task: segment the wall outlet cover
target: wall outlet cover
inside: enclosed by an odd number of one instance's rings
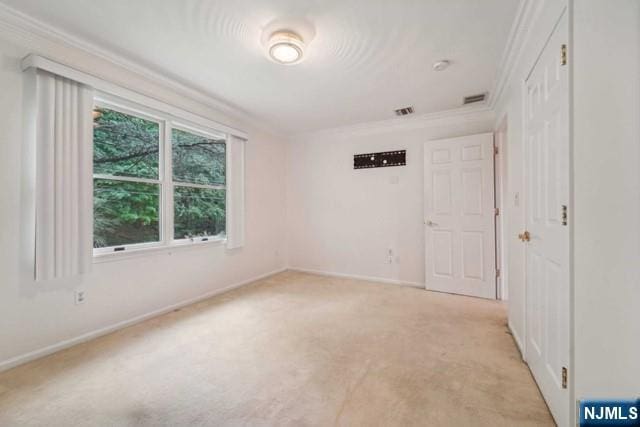
[[[85,302],[86,298],[85,291],[75,291],[75,304],[77,305],[82,304]]]

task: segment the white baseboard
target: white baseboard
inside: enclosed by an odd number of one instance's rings
[[[367,281],[380,283],[391,284],[420,288],[424,288],[426,286],[422,283],[397,280],[377,277],[357,275],[333,272],[324,271],[293,267],[289,267],[288,270],[324,276],[333,277],[346,278]]]
[[[523,343],[522,343],[521,339],[517,333],[516,333],[514,328],[512,327],[511,322],[508,322],[507,324],[510,332],[517,346],[523,360],[525,360]]]
[[[0,372],[4,371],[28,362],[54,353],[73,346],[116,331],[175,310],[201,301],[231,290],[241,287],[262,279],[269,277],[287,270],[285,267],[230,285],[172,305],[107,326],[55,344],[17,356],[7,360],[0,362]]]

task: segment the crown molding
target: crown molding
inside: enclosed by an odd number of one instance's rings
[[[498,75],[489,96],[488,104],[491,109],[495,110],[504,95],[504,91],[511,79],[525,47],[529,39],[533,25],[545,2],[544,0],[522,0],[519,7],[508,37],[507,42],[500,61],[498,69]]]
[[[482,121],[494,119],[494,110],[485,104],[477,106],[470,106],[413,116],[376,121],[365,122],[352,125],[296,133],[291,136],[291,140],[324,137],[331,135],[365,135],[395,131],[404,131],[452,125],[461,123]]]
[[[247,124],[275,136],[295,138],[342,133],[355,133],[366,134],[395,130],[424,128],[451,120],[478,120],[479,115],[485,114],[485,118],[494,113],[505,93],[531,32],[532,25],[545,3],[545,0],[522,0],[519,7],[498,67],[498,74],[486,103],[480,106],[464,107],[409,117],[367,122],[350,125],[324,129],[291,133],[273,127],[268,122],[218,98],[213,94],[182,81],[177,77],[169,77],[112,51],[84,40],[29,16],[0,2],[0,34],[17,43],[60,63],[89,73],[90,71],[78,64],[79,60],[69,61],[69,51],[81,52],[85,56],[104,61],[134,75],[148,84],[162,88],[205,107],[215,113],[222,114],[232,120],[231,126],[238,127]],[[128,90],[139,91],[136,87],[127,86]],[[192,113],[203,114],[192,107]],[[150,97],[156,94],[142,93]],[[215,121],[225,121],[217,117]]]
[[[81,53],[84,57],[104,61],[124,71],[133,75],[149,84],[169,91],[174,94],[201,105],[234,121],[232,125],[236,127],[240,124],[246,124],[276,136],[283,136],[284,132],[271,126],[265,121],[240,108],[222,100],[205,90],[194,86],[182,81],[176,77],[169,77],[101,46],[89,42],[48,24],[42,22],[0,2],[0,34],[22,46],[35,51],[55,61],[83,72],[90,73],[92,72],[81,65],[78,55],[70,55],[70,52]],[[154,96],[154,93],[144,93],[135,87],[128,86],[127,89],[142,93],[147,96]],[[191,113],[203,115],[198,110]],[[73,62],[69,57],[75,58]],[[108,76],[97,76],[103,78]]]

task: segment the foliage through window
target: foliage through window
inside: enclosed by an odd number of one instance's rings
[[[225,141],[199,135],[178,129],[172,129],[172,163],[174,186],[174,235],[176,239],[215,236],[223,236],[225,232],[225,207],[226,203],[225,190],[226,150]]]
[[[104,108],[94,109],[94,248],[154,242],[160,241],[160,188],[159,173],[160,127],[159,123]]]
[[[159,192],[159,186],[155,184],[99,179],[94,179],[94,247],[106,247],[160,241],[158,214],[160,197]]]
[[[94,174],[155,179],[159,179],[159,152],[160,128],[158,123],[104,108],[94,110]]]
[[[153,245],[168,244],[174,240],[207,240],[211,237],[223,238],[225,234],[226,212],[226,142],[224,137],[205,136],[199,132],[173,128],[165,142],[164,128],[174,125],[169,121],[158,120],[99,106],[94,111],[94,249],[123,250],[130,245]]]

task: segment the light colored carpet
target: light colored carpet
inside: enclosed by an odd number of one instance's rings
[[[120,331],[0,374],[0,426],[222,426],[323,426],[340,425],[363,426],[503,426],[554,425],[546,407],[505,326],[505,308],[497,302],[430,292],[411,288],[288,272]]]

